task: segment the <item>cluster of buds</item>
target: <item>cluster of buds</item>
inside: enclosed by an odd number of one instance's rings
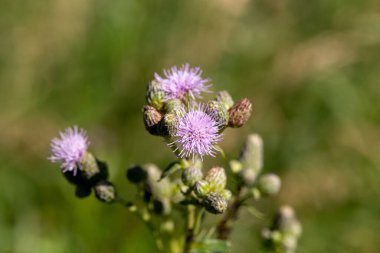
[[[109,203],[114,201],[116,197],[116,192],[114,186],[108,180],[108,169],[106,164],[96,159],[94,155],[88,151],[89,142],[88,142],[86,133],[83,129],[79,129],[75,125],[73,128],[69,128],[60,133],[60,138],[54,138],[51,143],[51,149],[52,153],[48,160],[53,162],[57,162],[61,163],[61,170],[63,174],[68,181],[76,186],[75,194],[81,198],[89,196],[92,190],[94,190],[95,195],[100,201]]]
[[[232,195],[229,190],[225,189],[227,180],[226,176],[225,171],[222,167],[212,167],[203,178],[201,176],[199,179],[194,185],[193,189],[196,196],[207,211],[214,214],[219,214],[224,213],[228,206],[228,202]]]
[[[282,206],[278,211],[274,219],[272,224],[269,228],[265,228],[262,232],[262,236],[264,241],[264,246],[276,252],[283,253],[294,253],[297,247],[298,240],[302,233],[302,228],[301,224],[296,217],[295,213],[292,207],[288,206]]]
[[[169,178],[165,178],[160,180],[161,175],[161,171],[156,165],[152,164],[147,164],[143,166],[136,165],[129,167],[126,174],[128,181],[136,185],[138,190],[141,195],[144,202],[146,203],[149,210],[157,214],[161,214],[166,215],[170,214],[171,208],[171,201],[173,194],[173,188]]]
[[[231,160],[230,165],[231,169],[236,175],[240,185],[247,188],[251,189],[253,194],[255,198],[275,196],[280,191],[281,185],[281,179],[277,175],[272,173],[262,174],[261,173],[263,166],[263,142],[261,137],[257,134],[252,134],[247,137],[242,149],[238,160]]]

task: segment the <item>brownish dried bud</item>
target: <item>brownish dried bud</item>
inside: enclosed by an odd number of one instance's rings
[[[144,123],[145,127],[148,132],[154,135],[159,135],[157,129],[158,131],[158,123],[161,121],[162,117],[161,113],[154,108],[153,106],[146,105],[143,107],[143,111]]]
[[[252,105],[250,101],[246,98],[245,98],[235,104],[234,106],[229,109],[229,126],[235,128],[241,127],[242,126],[247,122],[251,115],[252,109]]]

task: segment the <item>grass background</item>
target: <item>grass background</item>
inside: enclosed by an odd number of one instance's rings
[[[67,126],[76,124],[88,130],[92,151],[109,164],[111,177],[123,195],[131,194],[123,173],[129,164],[154,162],[163,167],[175,158],[159,138],[151,136],[144,130],[141,113],[146,85],[157,71],[187,62],[194,66],[201,66],[205,76],[212,78],[215,89],[228,89],[235,98],[248,97],[254,102],[253,119],[242,129],[227,131],[222,146],[230,158],[235,157],[246,135],[252,132],[261,133],[265,143],[265,171],[277,172],[283,179],[284,186],[279,197],[259,204],[260,208],[271,214],[280,204],[292,204],[305,228],[298,252],[315,253],[379,252],[380,198],[380,110],[380,2],[373,0],[288,0],[280,1],[258,0],[194,0],[190,1],[158,0],[42,0],[38,1],[2,0],[0,11],[0,252],[28,253],[91,252],[154,252],[154,245],[146,228],[120,207],[103,205],[91,197],[82,201],[74,197],[73,188],[62,178],[58,168],[47,161],[50,139]],[[233,252],[248,253],[258,244],[257,239],[262,224],[244,211],[233,235]],[[208,164],[226,164],[220,157],[218,161],[208,160]]]

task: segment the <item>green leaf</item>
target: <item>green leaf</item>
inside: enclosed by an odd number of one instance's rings
[[[159,180],[157,181],[160,181],[166,177],[172,174],[183,167],[181,165],[178,161],[174,162],[173,162],[169,164],[167,168],[163,171]]]

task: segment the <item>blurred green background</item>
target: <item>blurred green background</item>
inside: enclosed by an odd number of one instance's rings
[[[121,207],[101,204],[93,197],[81,200],[74,197],[74,188],[63,179],[58,167],[47,161],[50,139],[66,127],[76,124],[87,129],[91,140],[91,149],[99,158],[109,162],[111,178],[124,196],[131,194],[124,175],[127,166],[134,163],[154,162],[163,167],[175,158],[161,139],[149,135],[143,127],[141,112],[147,82],[152,79],[154,72],[187,62],[204,70],[203,76],[212,78],[215,90],[228,89],[235,98],[248,97],[254,102],[254,116],[246,127],[227,131],[221,144],[230,158],[235,158],[248,132],[259,132],[265,141],[265,171],[279,173],[285,183],[279,198],[260,203],[260,208],[272,214],[280,204],[292,204],[305,228],[298,252],[315,253],[380,252],[379,236],[380,226],[380,82],[380,3],[376,0],[282,0],[193,0],[189,1],[135,0],[41,0],[37,1],[1,0],[0,12],[0,252],[30,253],[89,252],[155,252],[151,236],[144,226]],[[259,232],[265,222],[260,222],[244,211],[233,235],[233,252],[254,252]],[[218,161],[207,159],[209,164],[227,164],[219,156]]]

